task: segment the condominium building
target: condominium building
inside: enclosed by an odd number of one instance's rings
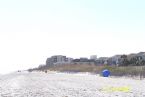
[[[60,55],[57,55],[53,56],[49,57],[51,58],[47,58],[46,63],[47,66],[52,66],[56,64],[63,64],[67,63],[67,64],[73,60],[72,58],[67,58],[66,56]]]
[[[90,58],[92,60],[97,60],[97,55],[91,55]]]

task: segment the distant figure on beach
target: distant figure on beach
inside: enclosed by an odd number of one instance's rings
[[[45,73],[47,73],[47,70],[45,70]]]
[[[19,69],[17,72],[21,72]]]

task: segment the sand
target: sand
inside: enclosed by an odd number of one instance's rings
[[[129,78],[118,78],[112,77],[114,78],[108,77],[110,78],[100,77],[99,75],[95,75],[87,73],[80,73],[74,74],[68,73],[50,72],[46,73],[40,72],[34,72],[30,73],[26,72],[22,72],[18,73],[15,73],[7,75],[4,75],[0,77],[0,97],[145,97],[145,80],[137,80]]]

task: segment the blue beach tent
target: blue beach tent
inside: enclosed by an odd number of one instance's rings
[[[105,77],[109,77],[110,75],[110,71],[106,69],[102,71],[102,76]]]

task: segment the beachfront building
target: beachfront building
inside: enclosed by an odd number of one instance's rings
[[[108,65],[114,65],[119,66],[119,65],[121,62],[121,55],[116,55],[111,57],[110,57],[108,61]]]
[[[67,56],[61,55],[55,55],[53,56],[49,57],[51,58],[47,58],[46,63],[47,66],[60,65],[64,64],[68,64],[72,62],[71,61],[74,59],[72,58],[67,57],[69,58],[65,57]]]
[[[97,55],[91,55],[90,58],[92,60],[97,60]]]
[[[86,58],[80,57],[82,58],[76,59],[74,59],[71,63],[71,64],[78,65],[96,65],[96,61]]]
[[[96,62],[97,65],[107,65],[108,63],[108,59],[110,58],[106,57],[101,57],[97,59]]]

